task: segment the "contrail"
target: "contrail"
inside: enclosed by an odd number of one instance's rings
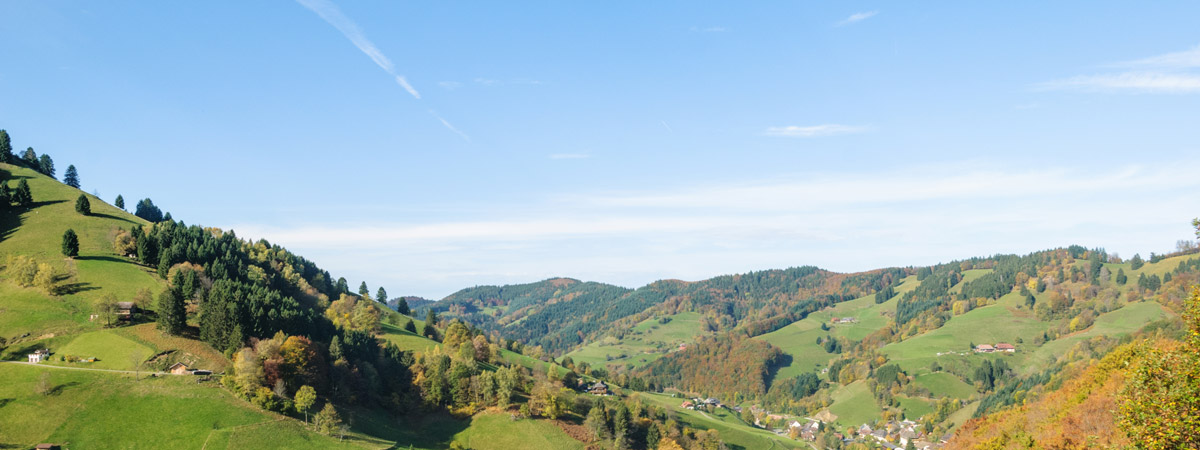
[[[369,57],[381,68],[396,79],[397,83],[417,99],[421,98],[419,92],[409,84],[405,77],[396,73],[393,63],[367,38],[357,24],[344,15],[336,5],[327,0],[295,0],[300,4],[315,13],[328,23],[336,28],[360,50]]]

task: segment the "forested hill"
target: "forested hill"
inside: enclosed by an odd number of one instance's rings
[[[620,335],[634,324],[653,316],[691,312],[702,313],[704,331],[742,329],[749,335],[762,334],[802,318],[810,312],[838,302],[894,288],[911,270],[892,268],[854,274],[840,274],[809,266],[778,270],[771,270],[723,276],[697,282],[663,280],[635,289],[565,278],[557,278],[529,284],[500,286],[481,286],[462,290],[430,306],[439,313],[460,319],[531,346],[540,346],[547,352],[560,354],[605,335]]]

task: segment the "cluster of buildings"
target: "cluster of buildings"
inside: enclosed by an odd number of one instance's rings
[[[858,436],[864,440],[872,439],[889,448],[896,449],[907,448],[910,441],[917,450],[930,450],[938,447],[933,438],[917,429],[917,423],[910,420],[890,421],[875,428],[864,424],[856,430]]]
[[[694,410],[698,407],[709,406],[716,408],[725,407],[718,399],[709,397],[711,398],[694,398],[689,400],[685,400],[680,406],[685,409]],[[737,408],[737,412],[740,412],[740,408]]]
[[[859,319],[852,317],[844,317],[838,318],[836,317],[831,320],[831,323],[836,324],[848,324],[857,323]]]
[[[998,343],[993,346],[989,344],[981,344],[975,347],[975,353],[989,353],[1000,352],[1015,353],[1015,346],[1007,343]]]

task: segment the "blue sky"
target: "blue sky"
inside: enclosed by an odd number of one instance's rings
[[[722,274],[810,264],[841,271],[924,264],[996,253],[1020,253],[1073,244],[1101,246],[1125,256],[1167,251],[1191,234],[1187,222],[1199,214],[1200,125],[1200,3],[1171,1],[1140,8],[1117,2],[1057,2],[1024,9],[1006,4],[937,4],[766,2],[339,2],[303,0],[297,2],[113,3],[12,1],[0,4],[0,122],[17,146],[51,154],[60,168],[77,165],[85,189],[110,200],[121,193],[129,203],[146,196],[187,223],[216,226],[284,245],[352,282],[386,287],[390,293],[439,298],[462,287],[566,276],[634,287],[660,278],[701,279]]]

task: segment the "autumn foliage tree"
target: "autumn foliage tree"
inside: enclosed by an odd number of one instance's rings
[[[1192,290],[1185,315],[1188,336],[1183,344],[1171,349],[1152,348],[1131,376],[1121,394],[1120,423],[1137,447],[1149,450],[1191,448],[1200,448],[1200,286]]]

